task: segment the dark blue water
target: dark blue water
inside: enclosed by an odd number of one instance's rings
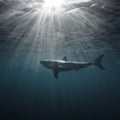
[[[44,68],[39,63],[34,64],[38,66],[38,70],[29,66],[34,62],[30,60],[26,67],[26,62],[18,60],[12,65],[13,59],[10,54],[10,52],[0,52],[0,106],[1,120],[7,120],[11,119],[18,120],[24,119],[25,120],[31,120],[35,119],[36,120],[40,119],[45,120],[68,120],[91,119],[99,120],[103,119],[105,120],[114,118],[114,115],[119,115],[120,110],[120,106],[119,102],[120,98],[120,77],[119,73],[120,69],[120,64],[115,64],[113,60],[109,60],[107,56],[104,57],[103,63],[107,71],[103,71],[93,66],[83,69],[78,72],[70,72],[60,73],[58,81],[55,79],[51,71]]]

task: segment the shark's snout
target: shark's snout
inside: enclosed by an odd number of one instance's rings
[[[44,64],[44,61],[40,61],[40,64]]]

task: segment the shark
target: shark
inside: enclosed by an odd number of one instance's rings
[[[81,69],[81,68],[85,68],[91,66],[91,65],[95,65],[96,66],[102,70],[106,70],[105,69],[102,64],[102,60],[104,56],[104,54],[102,54],[96,58],[93,62],[79,62],[69,61],[65,55],[62,60],[44,60],[40,61],[40,65],[41,64],[45,67],[52,70],[55,78],[57,79],[58,77],[59,72],[72,71],[77,71]]]

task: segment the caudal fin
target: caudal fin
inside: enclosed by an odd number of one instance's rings
[[[104,56],[104,54],[100,55],[96,60],[95,58],[94,64],[98,67],[103,70],[105,70],[105,69],[102,64],[103,63],[101,63]]]

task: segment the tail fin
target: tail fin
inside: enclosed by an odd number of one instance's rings
[[[103,70],[105,70],[105,69],[102,64],[101,62],[104,56],[104,54],[100,55],[96,60],[95,58],[94,64],[98,67]]]

